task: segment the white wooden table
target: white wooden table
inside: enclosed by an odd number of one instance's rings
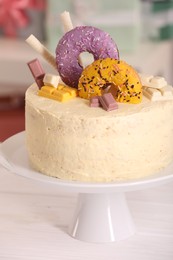
[[[4,169],[0,165],[0,260],[52,260],[56,259],[63,260],[138,260],[173,260],[173,182],[154,188],[136,192],[131,192],[127,194],[128,203],[135,222],[137,230],[136,234],[127,240],[121,241],[117,243],[99,244],[91,244],[75,240],[66,233],[68,224],[72,216],[76,201],[76,195],[61,193],[57,190],[56,186],[29,180],[11,173]]]

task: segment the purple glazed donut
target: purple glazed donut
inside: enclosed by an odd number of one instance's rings
[[[93,54],[94,60],[103,59],[108,57],[116,59],[119,59],[119,55],[117,47],[115,43],[112,39],[109,34],[97,28],[90,26],[79,26],[66,33],[60,40],[57,46],[56,51],[56,58],[57,68],[60,75],[63,81],[69,86],[77,88],[78,86],[78,81],[81,75],[83,68],[79,65],[78,60],[79,54],[83,52],[88,52]]]

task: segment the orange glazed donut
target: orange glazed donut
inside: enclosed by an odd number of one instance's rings
[[[110,89],[108,87],[110,86],[111,91],[114,90],[112,94],[117,102],[128,103],[136,104],[141,102],[142,98],[142,85],[139,77],[137,73],[130,65],[123,61],[110,58],[100,59],[95,61],[84,69],[79,80],[78,88],[79,92],[79,96],[82,98],[89,99],[95,96],[101,96],[105,91],[105,89]]]

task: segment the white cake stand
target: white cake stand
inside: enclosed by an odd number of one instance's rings
[[[138,190],[151,187],[168,182],[169,180],[173,179],[173,163],[169,165],[166,169],[152,177],[149,177],[141,180],[124,182],[108,183],[85,183],[74,181],[61,180],[41,174],[33,170],[29,164],[27,153],[25,146],[25,133],[22,132],[6,140],[0,147],[0,162],[4,167],[12,172],[27,178],[52,184],[57,186],[57,189],[66,192],[72,192],[79,193],[78,201],[74,216],[69,227],[69,234],[73,237],[77,239],[89,242],[110,242],[122,240],[134,234],[135,230],[133,222],[125,198],[125,192]]]

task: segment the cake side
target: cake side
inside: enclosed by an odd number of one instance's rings
[[[32,85],[26,92],[26,127],[27,149],[32,166],[37,170],[48,175],[63,179],[85,181],[100,182],[104,182],[133,179],[144,177],[153,174],[168,165],[173,160],[173,148],[172,144],[173,140],[173,101],[162,101],[150,102],[144,98],[143,102],[134,106],[127,104],[121,104],[118,110],[112,111],[108,113],[100,108],[90,108],[85,99],[77,98],[64,104],[38,96],[36,85]]]

